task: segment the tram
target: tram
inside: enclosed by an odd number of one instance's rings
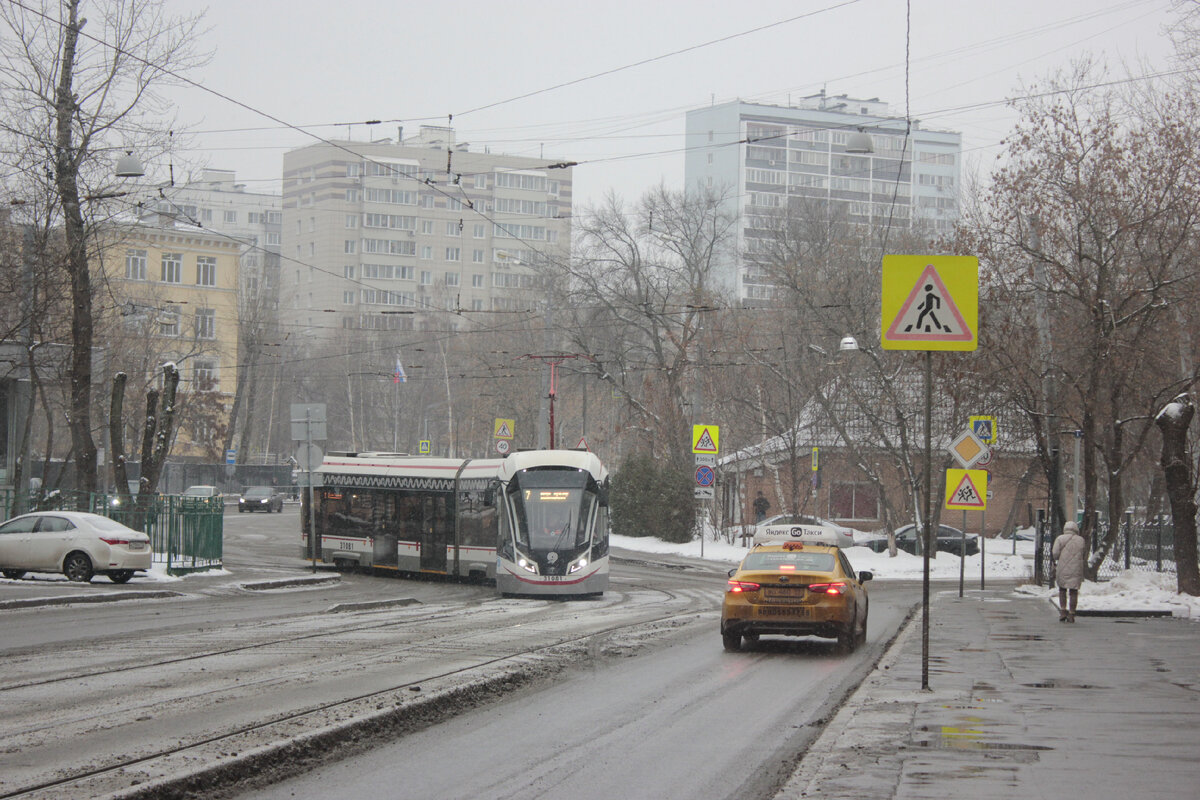
[[[609,569],[608,475],[598,457],[584,450],[530,450],[494,459],[453,459],[386,453],[329,453],[314,477],[313,516],[320,548],[315,556],[309,549],[309,512],[303,514],[301,555],[349,569],[357,567],[493,581],[502,595],[599,595],[607,589]]]

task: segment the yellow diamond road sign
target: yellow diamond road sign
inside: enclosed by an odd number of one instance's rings
[[[899,350],[935,350],[968,351],[977,349],[978,340],[978,258],[966,256],[888,255],[883,258],[882,285],[881,344],[884,349]]]
[[[948,469],[946,473],[946,491],[944,507],[948,509],[959,510],[986,510],[987,470],[970,470]]]

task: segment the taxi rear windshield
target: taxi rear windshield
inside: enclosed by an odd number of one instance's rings
[[[832,572],[834,568],[834,555],[825,553],[786,551],[766,552],[749,554],[743,562],[742,569],[747,570],[773,570],[784,569],[815,572]]]

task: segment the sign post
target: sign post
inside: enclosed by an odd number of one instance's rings
[[[881,347],[886,350],[925,350],[925,441],[923,541],[922,624],[922,690],[929,690],[929,621],[931,521],[932,438],[931,433],[932,399],[932,350],[971,351],[977,349],[978,295],[978,258],[962,256],[885,255],[882,262],[881,325]]]
[[[313,440],[323,441],[327,438],[326,427],[326,405],[321,404],[292,404],[290,410],[291,431],[293,441],[305,441],[304,459],[296,459],[305,466],[307,481],[307,489],[309,532],[309,549],[312,562],[312,569],[315,574],[317,554],[320,546],[315,526],[315,514],[313,484],[314,461],[319,465],[321,457],[320,449],[313,446]]]

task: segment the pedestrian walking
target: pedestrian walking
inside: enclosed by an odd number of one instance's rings
[[[764,520],[767,512],[770,508],[770,504],[761,491],[758,491],[756,499],[753,502],[753,509],[755,513],[756,523]]]
[[[1051,553],[1059,592],[1060,621],[1074,622],[1078,599],[1078,592],[1084,577],[1087,544],[1075,521],[1067,521],[1064,526],[1062,534],[1054,540]]]

